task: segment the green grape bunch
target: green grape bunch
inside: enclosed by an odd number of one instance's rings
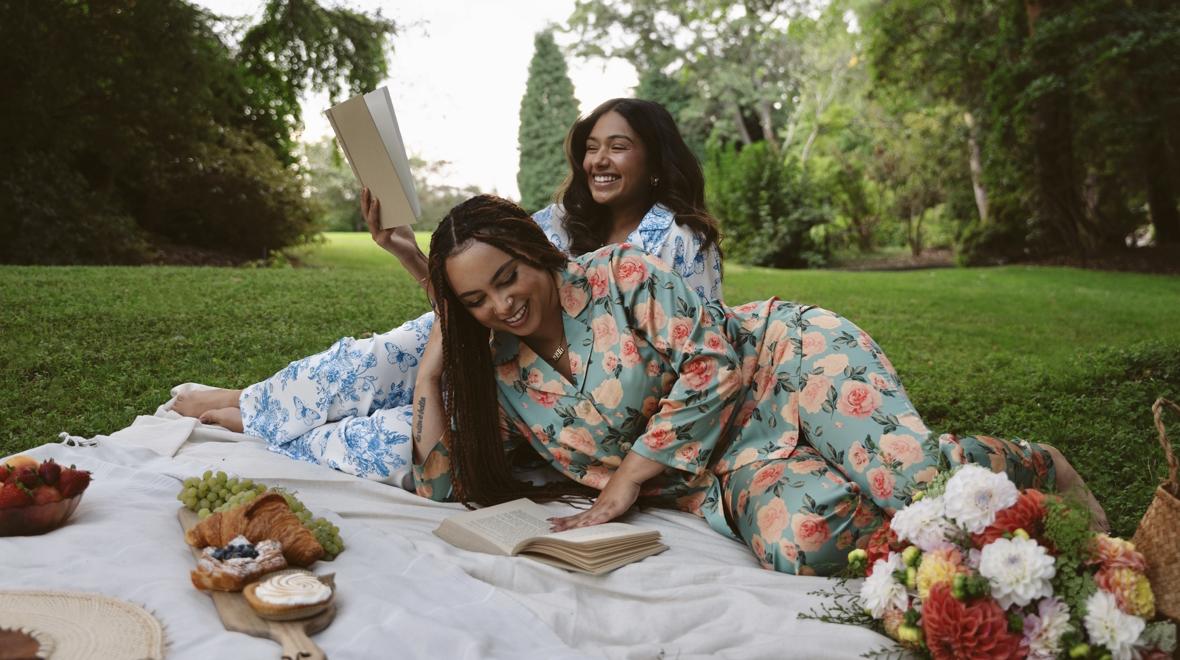
[[[312,513],[291,493],[283,489],[269,487],[253,480],[230,477],[224,472],[208,470],[200,477],[192,477],[185,479],[177,498],[185,507],[197,514],[199,519],[203,519],[216,512],[223,512],[251,501],[268,490],[273,490],[283,496],[291,510],[308,530],[312,532],[325,551],[324,561],[331,561],[345,549],[339,534],[339,528],[323,517],[313,518]]]

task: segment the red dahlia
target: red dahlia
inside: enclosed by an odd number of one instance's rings
[[[869,538],[865,549],[868,556],[866,575],[871,575],[874,563],[879,559],[887,559],[891,552],[899,552],[905,547],[891,528],[889,521],[885,521]]]
[[[1020,528],[1039,541],[1044,532],[1044,524],[1047,513],[1044,494],[1036,489],[1027,489],[1021,493],[1016,503],[1010,507],[997,513],[994,523],[982,531],[971,536],[977,547],[981,547],[999,538]]]
[[[1009,632],[1007,618],[1002,608],[991,598],[978,598],[966,604],[952,597],[950,586],[944,583],[934,585],[923,607],[922,618],[926,644],[935,660],[948,659],[962,660],[1004,658],[1019,657],[1021,636]]]

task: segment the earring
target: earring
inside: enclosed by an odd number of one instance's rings
[[[650,181],[651,186],[656,188],[659,184],[659,177],[652,177]]]

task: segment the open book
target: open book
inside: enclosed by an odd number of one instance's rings
[[[453,516],[444,520],[434,533],[454,546],[471,551],[502,555],[520,555],[568,570],[600,575],[630,563],[666,550],[667,546],[659,542],[660,534],[654,530],[645,530],[630,524],[614,522],[553,533],[547,520],[552,514],[547,509],[527,499],[518,500]]]
[[[381,225],[383,229],[411,224],[422,215],[404,145],[388,89],[382,87],[372,92],[351,98],[324,111],[335,133],[337,140],[361,186],[367,187],[380,202],[381,212]]]

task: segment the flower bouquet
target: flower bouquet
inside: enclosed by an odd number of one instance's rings
[[[948,658],[1056,658],[1093,659],[1168,658],[1176,647],[1176,629],[1171,622],[1148,623],[1155,615],[1154,595],[1146,577],[1144,557],[1127,541],[1090,531],[1088,509],[1033,489],[1019,491],[1007,476],[971,464],[942,475],[868,539],[868,545],[849,554],[849,577],[866,577],[858,591],[842,583],[843,592],[824,594],[837,597],[837,604],[809,617],[832,622],[865,624],[891,637],[900,645],[869,654]]]

